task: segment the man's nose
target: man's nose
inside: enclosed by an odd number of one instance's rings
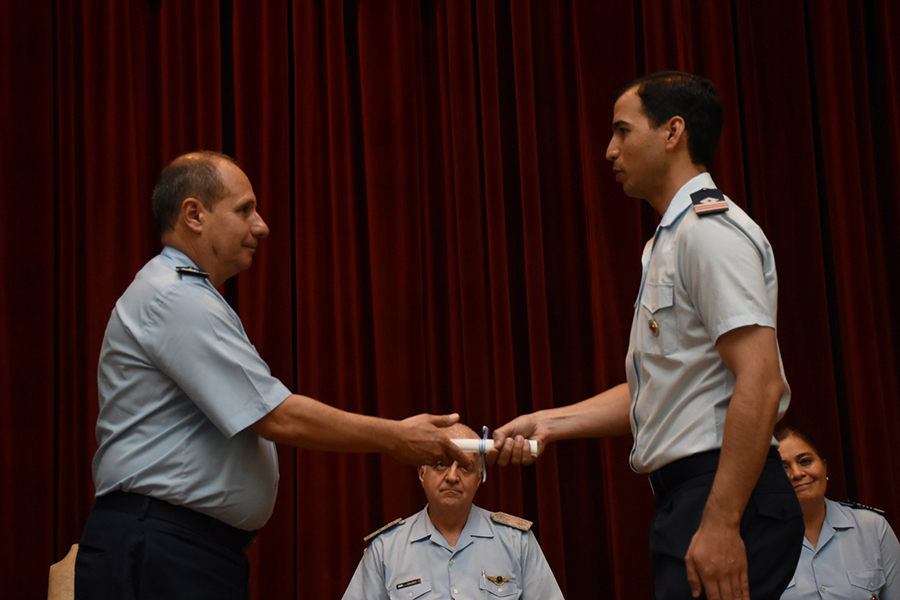
[[[614,142],[614,139],[611,139],[608,145],[606,152],[606,159],[610,161],[614,161],[619,155],[619,150],[617,146]]]
[[[252,232],[254,236],[258,238],[263,238],[269,235],[269,229],[267,225],[262,216],[257,213],[256,217],[257,217],[252,227]]]

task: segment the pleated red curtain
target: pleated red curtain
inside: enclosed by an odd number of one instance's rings
[[[32,7],[21,3],[1,3],[0,8],[0,114],[0,193],[7,216],[0,225],[0,436],[0,533],[9,541],[0,547],[0,593],[8,597],[6,590],[30,590],[33,597],[46,577],[47,560],[55,555],[57,481],[55,444],[58,403],[54,378],[55,360],[55,226],[53,161],[54,139],[54,98],[52,28],[51,7],[47,4]]]
[[[900,515],[900,462],[891,442],[900,432],[896,301],[900,255],[890,236],[899,224],[900,118],[896,31],[900,12],[889,0],[826,3],[571,0],[560,2],[253,1],[220,0],[83,3],[57,1],[0,4],[0,189],[5,197],[0,268],[0,448],[0,526],[7,542],[0,554],[0,596],[39,598],[45,594],[46,568],[75,542],[92,504],[96,360],[109,311],[140,266],[160,249],[147,204],[160,167],[180,152],[202,147],[232,153],[249,174],[271,230],[250,270],[224,286],[260,353],[291,389],[346,409],[393,418],[456,411],[474,428],[498,426],[520,413],[576,402],[624,379],[623,361],[640,270],[640,250],[656,224],[651,210],[623,195],[605,159],[613,90],[644,71],[678,68],[702,73],[716,81],[726,108],[725,132],[712,172],[718,184],[757,219],[773,242],[780,276],[779,337],[794,401],[786,419],[818,434],[831,464],[830,497],[851,497]],[[651,595],[647,538],[653,499],[645,479],[627,468],[630,439],[559,442],[532,468],[491,470],[476,502],[532,519],[546,555],[569,597],[631,598]],[[275,513],[251,551],[254,598],[339,598],[364,549],[362,537],[385,522],[421,509],[424,499],[413,470],[378,456],[337,455],[280,448],[281,482]]]

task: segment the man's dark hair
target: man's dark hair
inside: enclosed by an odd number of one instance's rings
[[[614,101],[618,100],[624,93],[634,88],[642,103],[642,108],[652,127],[658,128],[674,116],[680,116],[684,120],[690,158],[694,164],[708,168],[711,163],[721,135],[723,120],[722,106],[715,86],[712,81],[703,77],[678,71],[664,71],[645,75],[634,80],[621,89],[615,94]]]
[[[184,199],[192,197],[198,199],[207,210],[212,210],[217,202],[228,193],[218,174],[218,163],[223,160],[234,164],[234,159],[226,155],[217,152],[202,150],[180,156],[167,165],[161,173],[152,193],[151,205],[160,235],[174,227]]]

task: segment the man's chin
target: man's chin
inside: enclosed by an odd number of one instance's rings
[[[635,199],[642,199],[642,198],[639,192],[631,187],[623,184],[622,188],[624,195],[627,197]]]

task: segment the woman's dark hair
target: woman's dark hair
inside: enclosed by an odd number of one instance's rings
[[[674,116],[679,116],[684,120],[690,157],[693,163],[708,168],[711,163],[720,138],[723,124],[723,112],[720,100],[715,84],[707,78],[679,71],[664,71],[645,75],[634,80],[622,88],[614,95],[614,102],[633,87],[641,100],[643,111],[653,128],[658,128]]]
[[[802,428],[794,427],[783,427],[776,431],[774,435],[775,439],[780,442],[789,437],[797,437],[811,447],[818,457],[824,460],[824,458],[818,444],[811,434]]]

